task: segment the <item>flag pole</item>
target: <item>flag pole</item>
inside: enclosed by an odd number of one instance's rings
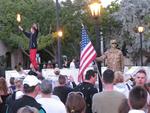
[[[101,76],[102,78],[102,76],[98,68],[97,62],[94,60],[97,70],[98,74],[98,78],[99,88],[99,92],[102,92],[103,88]]]

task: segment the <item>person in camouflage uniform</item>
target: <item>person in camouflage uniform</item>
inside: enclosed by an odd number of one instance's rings
[[[111,48],[106,51],[102,56],[96,58],[96,61],[101,61],[105,60],[106,62],[107,68],[108,68],[114,71],[123,71],[124,67],[124,60],[123,55],[121,50],[117,49],[117,41],[114,39],[113,38],[110,42],[111,46]]]

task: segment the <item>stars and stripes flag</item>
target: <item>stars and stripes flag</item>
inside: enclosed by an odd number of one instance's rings
[[[90,40],[89,39],[88,35],[84,26],[83,25],[81,34],[82,36],[81,46],[80,55],[80,63],[79,70],[78,81],[81,82],[82,81],[84,77],[83,78],[83,74],[87,67],[91,64],[94,59],[95,61],[96,55],[97,55],[95,50]]]

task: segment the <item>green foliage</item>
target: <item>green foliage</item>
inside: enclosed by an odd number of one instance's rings
[[[0,40],[3,40],[10,48],[14,49],[20,47],[27,50],[28,48],[28,40],[18,29],[18,25],[21,25],[25,30],[29,31],[32,23],[38,23],[39,30],[38,45],[38,50],[42,50],[46,49],[52,53],[56,53],[57,43],[57,38],[53,37],[52,33],[56,32],[56,5],[54,1],[52,0],[0,0]],[[62,45],[62,54],[64,54],[71,57],[75,56],[79,57],[80,50],[81,32],[81,24],[84,24],[86,26],[89,33],[90,39],[95,43],[96,37],[95,39],[94,25],[94,21],[91,16],[90,13],[88,6],[89,2],[89,0],[76,0],[73,2],[70,0],[66,0],[65,2],[61,2],[60,7],[60,24],[63,30]],[[112,2],[112,6],[108,14],[107,9],[103,8],[102,13],[99,19],[100,24],[103,29],[104,34],[107,34],[108,29],[110,24],[111,23],[114,28],[118,27],[118,23],[111,19],[110,18],[109,14],[118,10],[118,5]],[[17,13],[21,14],[22,19],[20,24],[16,20],[16,15]]]

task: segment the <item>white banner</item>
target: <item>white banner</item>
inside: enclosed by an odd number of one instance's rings
[[[130,67],[125,67],[124,69],[124,73],[125,79],[129,78],[130,76],[134,76],[137,72],[138,70],[143,69],[146,71],[148,78],[149,80],[150,78],[150,67],[146,67],[142,66],[144,67],[137,66],[134,66]],[[71,76],[73,77],[76,83],[78,83],[78,73],[79,69],[75,69],[63,68],[64,69],[60,69],[60,74],[64,75]],[[22,75],[21,75],[15,70],[8,70],[10,71],[5,71],[5,75],[6,75],[5,77],[9,87],[9,84],[10,86],[9,79],[12,77],[16,77],[14,78],[22,77]],[[42,74],[44,78],[49,79],[52,77],[55,77],[54,70],[55,69],[42,69]],[[102,73],[107,69],[106,67],[102,67]],[[25,72],[27,72],[30,70],[25,70]],[[91,69],[90,67],[89,69]]]

